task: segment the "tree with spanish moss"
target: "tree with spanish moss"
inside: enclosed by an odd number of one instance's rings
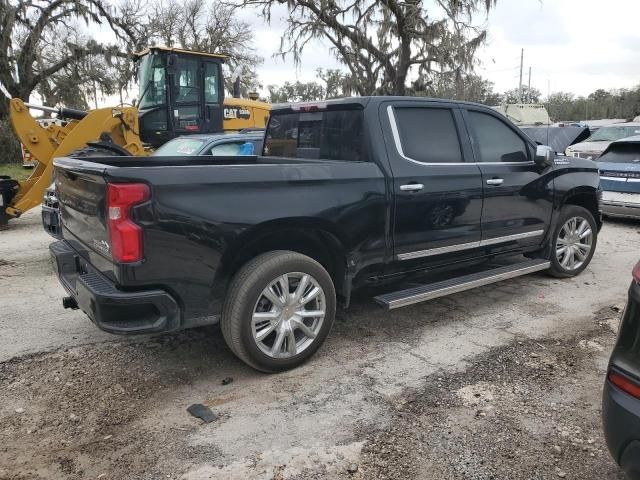
[[[41,88],[41,94],[45,97],[52,95],[53,80],[62,75],[69,75],[87,66],[86,59],[96,57],[101,61],[116,56],[126,55],[119,46],[100,43],[91,38],[76,35],[80,25],[105,25],[113,31],[118,39],[134,48],[135,40],[143,37],[129,21],[132,17],[127,10],[117,9],[103,0],[0,0],[0,84],[5,94],[0,96],[0,121],[8,117],[8,95],[27,101],[34,90]]]
[[[287,10],[287,27],[282,38],[279,54],[284,57],[290,55],[299,63],[303,51],[311,39],[319,39],[329,44],[337,59],[346,66],[354,83],[355,91],[361,95],[380,94],[405,95],[410,80],[421,79],[422,84],[428,86],[438,75],[471,72],[475,63],[475,53],[487,38],[484,26],[474,23],[474,16],[479,13],[488,12],[498,0],[241,0],[236,4],[245,7],[257,7],[268,21],[283,7]]]

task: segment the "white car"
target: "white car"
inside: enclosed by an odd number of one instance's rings
[[[572,145],[566,149],[565,154],[568,156],[582,158],[590,160],[596,160],[612,142],[628,137],[640,135],[640,122],[627,122],[608,126],[600,128],[584,141],[577,144]]]

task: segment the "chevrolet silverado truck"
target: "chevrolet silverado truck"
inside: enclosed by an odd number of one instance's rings
[[[539,146],[499,113],[477,104],[409,97],[362,97],[274,107],[266,130],[262,155],[241,157],[169,156],[150,162],[136,157],[76,159],[62,158],[55,160],[55,176],[64,239],[49,246],[60,281],[69,294],[62,302],[65,307],[82,309],[101,330],[121,334],[165,332],[219,322],[226,342],[238,357],[257,370],[272,372],[293,368],[312,356],[325,340],[333,324],[337,302],[348,306],[353,290],[367,288],[381,306],[390,310],[463,290],[543,270],[557,277],[572,277],[585,269],[593,256],[601,223],[598,168],[592,160],[557,157],[549,147]]]

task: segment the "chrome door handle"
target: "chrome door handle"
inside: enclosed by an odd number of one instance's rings
[[[401,185],[400,188],[401,191],[418,191],[423,189],[424,185],[423,184],[415,183],[411,183],[409,184]]]
[[[504,179],[498,178],[492,178],[494,179],[489,179],[486,181],[487,185],[491,185],[496,186],[502,185],[504,183]]]

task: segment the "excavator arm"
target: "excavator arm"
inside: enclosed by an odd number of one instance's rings
[[[124,148],[132,155],[139,156],[146,155],[139,134],[138,110],[133,107],[95,109],[89,112],[72,111],[75,118],[70,118],[64,126],[52,124],[45,128],[38,124],[29,111],[29,106],[19,99],[10,100],[10,118],[15,134],[38,163],[30,177],[19,183],[18,189],[8,205],[0,207],[5,210],[0,212],[0,225],[10,218],[16,218],[25,212],[41,203],[45,191],[52,181],[53,158],[67,155],[76,150],[86,146],[88,142],[97,141],[106,134],[114,144]]]

